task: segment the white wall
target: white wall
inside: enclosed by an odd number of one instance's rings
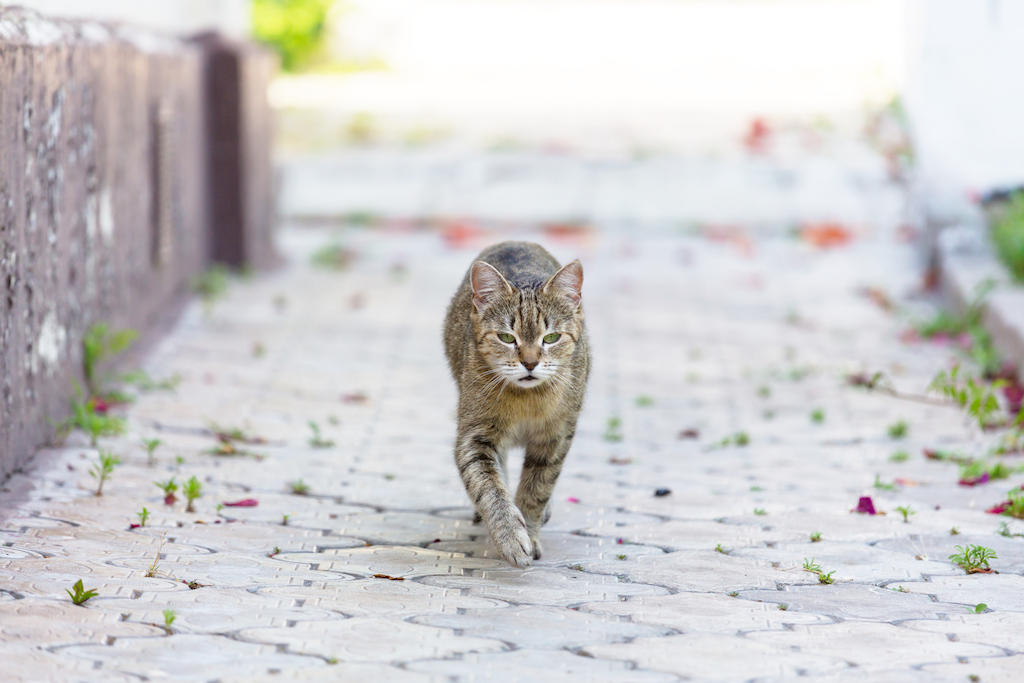
[[[922,182],[931,187],[932,194],[954,192],[981,193],[994,188],[1024,184],[1024,0],[908,0],[907,23],[908,73],[905,94]]]
[[[249,0],[0,0],[3,5],[28,7],[49,16],[65,18],[90,18],[108,21],[118,21],[142,26],[165,33],[188,34],[214,29],[232,37],[240,38],[249,35]]]

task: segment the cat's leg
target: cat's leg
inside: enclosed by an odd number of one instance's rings
[[[547,522],[550,517],[549,501],[571,443],[572,437],[568,436],[528,442],[521,477],[515,500],[525,519],[530,538],[533,545],[532,554],[534,559],[540,559],[542,551],[539,536],[540,527]]]
[[[502,557],[511,564],[518,567],[530,566],[533,545],[523,515],[514,503],[502,473],[502,453],[496,445],[496,439],[481,428],[461,429],[456,442],[455,460],[466,490],[478,513],[487,525],[492,539]]]

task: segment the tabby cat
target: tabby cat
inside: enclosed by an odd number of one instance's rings
[[[540,529],[550,516],[548,503],[573,438],[587,382],[590,362],[581,301],[583,270],[577,259],[562,267],[541,245],[525,242],[504,242],[485,249],[470,268],[449,306],[443,331],[446,353],[459,393],[455,461],[468,494],[476,509],[476,521],[484,521],[501,556],[514,566],[525,567],[541,556]],[[514,502],[508,487],[507,451],[515,446],[525,446],[523,470]]]

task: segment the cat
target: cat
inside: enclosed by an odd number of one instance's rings
[[[444,344],[449,365],[459,391],[455,461],[466,490],[476,509],[475,522],[484,521],[501,556],[515,567],[526,567],[541,557],[540,528],[550,518],[549,500],[574,436],[591,365],[582,304],[583,267],[577,259],[561,267],[555,258],[538,244],[509,241],[486,248],[473,263],[449,305],[444,328]],[[523,470],[514,502],[508,487],[507,450],[517,446],[525,446]]]

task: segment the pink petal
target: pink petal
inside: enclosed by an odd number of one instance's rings
[[[252,498],[231,502],[224,502],[223,505],[227,507],[256,507],[259,503],[257,499],[250,499]]]
[[[1002,514],[1010,505],[1009,501],[1007,501],[996,505],[986,510],[986,513],[991,514]]]
[[[566,502],[575,503],[579,503],[580,501],[578,498],[574,497],[568,497]]]
[[[875,515],[876,511],[871,497],[865,496],[859,498],[857,506],[854,510],[855,512]]]

